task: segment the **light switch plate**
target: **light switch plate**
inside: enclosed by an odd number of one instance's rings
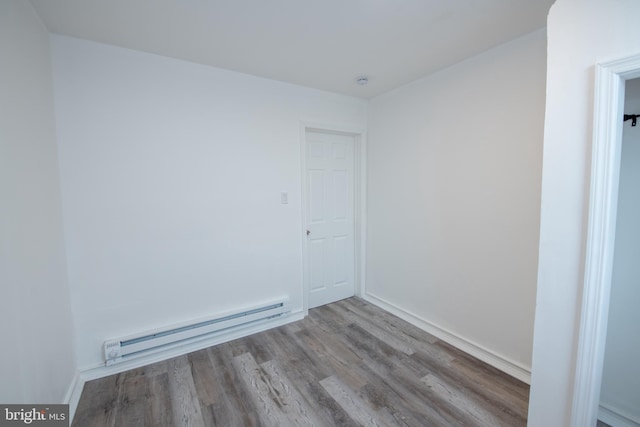
[[[281,192],[281,204],[288,204],[288,192]]]

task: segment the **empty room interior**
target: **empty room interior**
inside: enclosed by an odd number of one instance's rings
[[[0,357],[0,405],[69,405],[69,421],[78,426],[244,425],[557,426],[640,427],[640,381],[632,361],[640,358],[638,325],[631,302],[638,294],[637,226],[636,119],[640,119],[640,27],[640,2],[633,0],[476,0],[432,1],[415,0],[289,1],[0,0],[0,272],[3,353]],[[599,241],[597,229],[601,193],[610,226]],[[611,142],[611,157],[599,157],[597,141]],[[599,177],[612,177],[611,194],[597,185]],[[621,89],[601,84],[609,71]],[[594,314],[591,296],[599,296]]]

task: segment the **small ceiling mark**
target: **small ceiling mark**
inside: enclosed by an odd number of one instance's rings
[[[357,84],[363,86],[367,84],[368,84],[369,78],[366,76],[357,76],[355,80]]]

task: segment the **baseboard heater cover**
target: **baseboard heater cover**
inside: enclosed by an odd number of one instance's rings
[[[105,363],[108,367],[131,357],[144,355],[161,349],[166,346],[188,340],[194,340],[199,337],[204,338],[208,335],[257,322],[283,316],[291,311],[288,297],[282,298],[240,310],[176,325],[125,337],[105,341],[103,346]]]

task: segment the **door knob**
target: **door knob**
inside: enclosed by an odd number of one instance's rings
[[[311,234],[310,230],[307,229],[306,231],[306,235],[309,236]]]

